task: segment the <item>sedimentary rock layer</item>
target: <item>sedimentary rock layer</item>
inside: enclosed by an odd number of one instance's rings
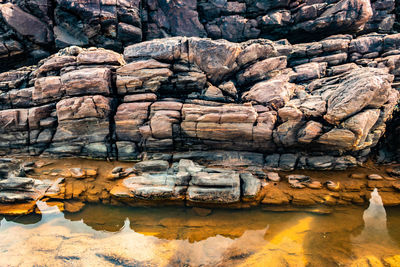
[[[305,168],[345,168],[365,159],[384,133],[386,124],[398,100],[398,91],[392,88],[393,82],[398,80],[397,66],[400,58],[400,35],[369,34],[354,39],[348,35],[335,35],[318,42],[292,45],[286,41],[274,42],[262,39],[239,43],[203,38],[175,37],[144,42],[125,47],[123,55],[104,49],[69,47],[42,61],[38,65],[0,74],[0,150],[3,155],[10,153],[38,155],[71,156],[102,158],[135,159],[143,152],[212,151],[218,150],[254,152],[266,156],[265,163],[282,169]]]
[[[158,0],[134,0],[130,1],[120,0],[12,0],[5,0],[0,2],[0,59],[18,56],[28,55],[35,60],[45,57],[54,51],[71,45],[86,46],[99,46],[121,52],[124,46],[146,40],[175,36],[207,37],[238,42],[259,38],[277,39],[286,38],[295,41],[306,41],[320,39],[329,35],[340,33],[356,34],[376,31],[382,33],[393,33],[393,26],[396,21],[395,0],[335,0],[323,1],[319,0],[307,1],[273,0],[269,1],[247,0],[190,0],[180,1]]]

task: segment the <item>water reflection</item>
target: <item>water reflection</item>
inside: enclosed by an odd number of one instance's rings
[[[368,263],[375,265],[379,263],[381,258],[383,257],[385,262],[386,261],[390,260],[390,256],[385,258],[385,255],[392,253],[394,254],[399,253],[400,249],[399,247],[389,234],[387,226],[387,218],[385,209],[381,198],[376,187],[371,194],[369,207],[364,211],[363,215],[364,227],[361,233],[351,239],[354,253],[358,259],[357,261],[361,264]]]
[[[56,206],[51,207],[42,201],[37,204],[42,215],[20,217],[13,221],[9,218],[2,219],[0,227],[0,252],[1,266],[63,266],[67,265],[80,266],[185,266],[329,266],[360,264],[378,262],[387,264],[400,257],[398,224],[392,224],[391,221],[400,222],[400,213],[393,209],[388,212],[388,228],[382,224],[382,210],[377,206],[371,206],[366,212],[361,208],[341,209],[329,215],[317,215],[300,212],[267,212],[259,209],[249,210],[213,210],[209,216],[200,216],[191,209],[185,208],[139,208],[115,207],[100,205],[89,205],[78,213],[63,213],[58,211]],[[380,216],[369,216],[371,210]],[[374,222],[370,218],[378,220],[380,227]]]

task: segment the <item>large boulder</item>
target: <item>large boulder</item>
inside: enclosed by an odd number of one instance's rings
[[[377,108],[382,106],[387,102],[392,91],[391,84],[393,80],[394,76],[389,74],[384,69],[366,68],[362,68],[353,70],[339,77],[334,86],[327,80],[326,85],[322,85],[318,90],[327,100],[327,112],[323,119],[332,124],[338,124],[345,119],[367,107],[372,108]],[[319,92],[313,92],[313,94],[317,94]]]

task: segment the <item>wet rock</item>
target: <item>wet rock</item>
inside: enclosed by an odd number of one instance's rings
[[[266,189],[266,193],[261,203],[263,204],[272,205],[281,205],[288,204],[290,200],[290,196],[286,194],[280,189],[276,187],[269,185]]]

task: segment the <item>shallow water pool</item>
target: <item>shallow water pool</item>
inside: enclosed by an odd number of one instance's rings
[[[88,205],[78,213],[61,213],[56,206],[50,207],[44,202],[39,202],[42,215],[34,215],[2,218],[0,228],[0,266],[244,266],[400,266],[400,208],[386,209],[387,221],[383,227],[373,227],[364,223],[363,214],[366,207],[337,208],[332,213],[324,215],[301,211],[291,212],[275,212],[258,209],[246,210],[200,210],[189,208],[146,208],[116,207],[104,205]]]

